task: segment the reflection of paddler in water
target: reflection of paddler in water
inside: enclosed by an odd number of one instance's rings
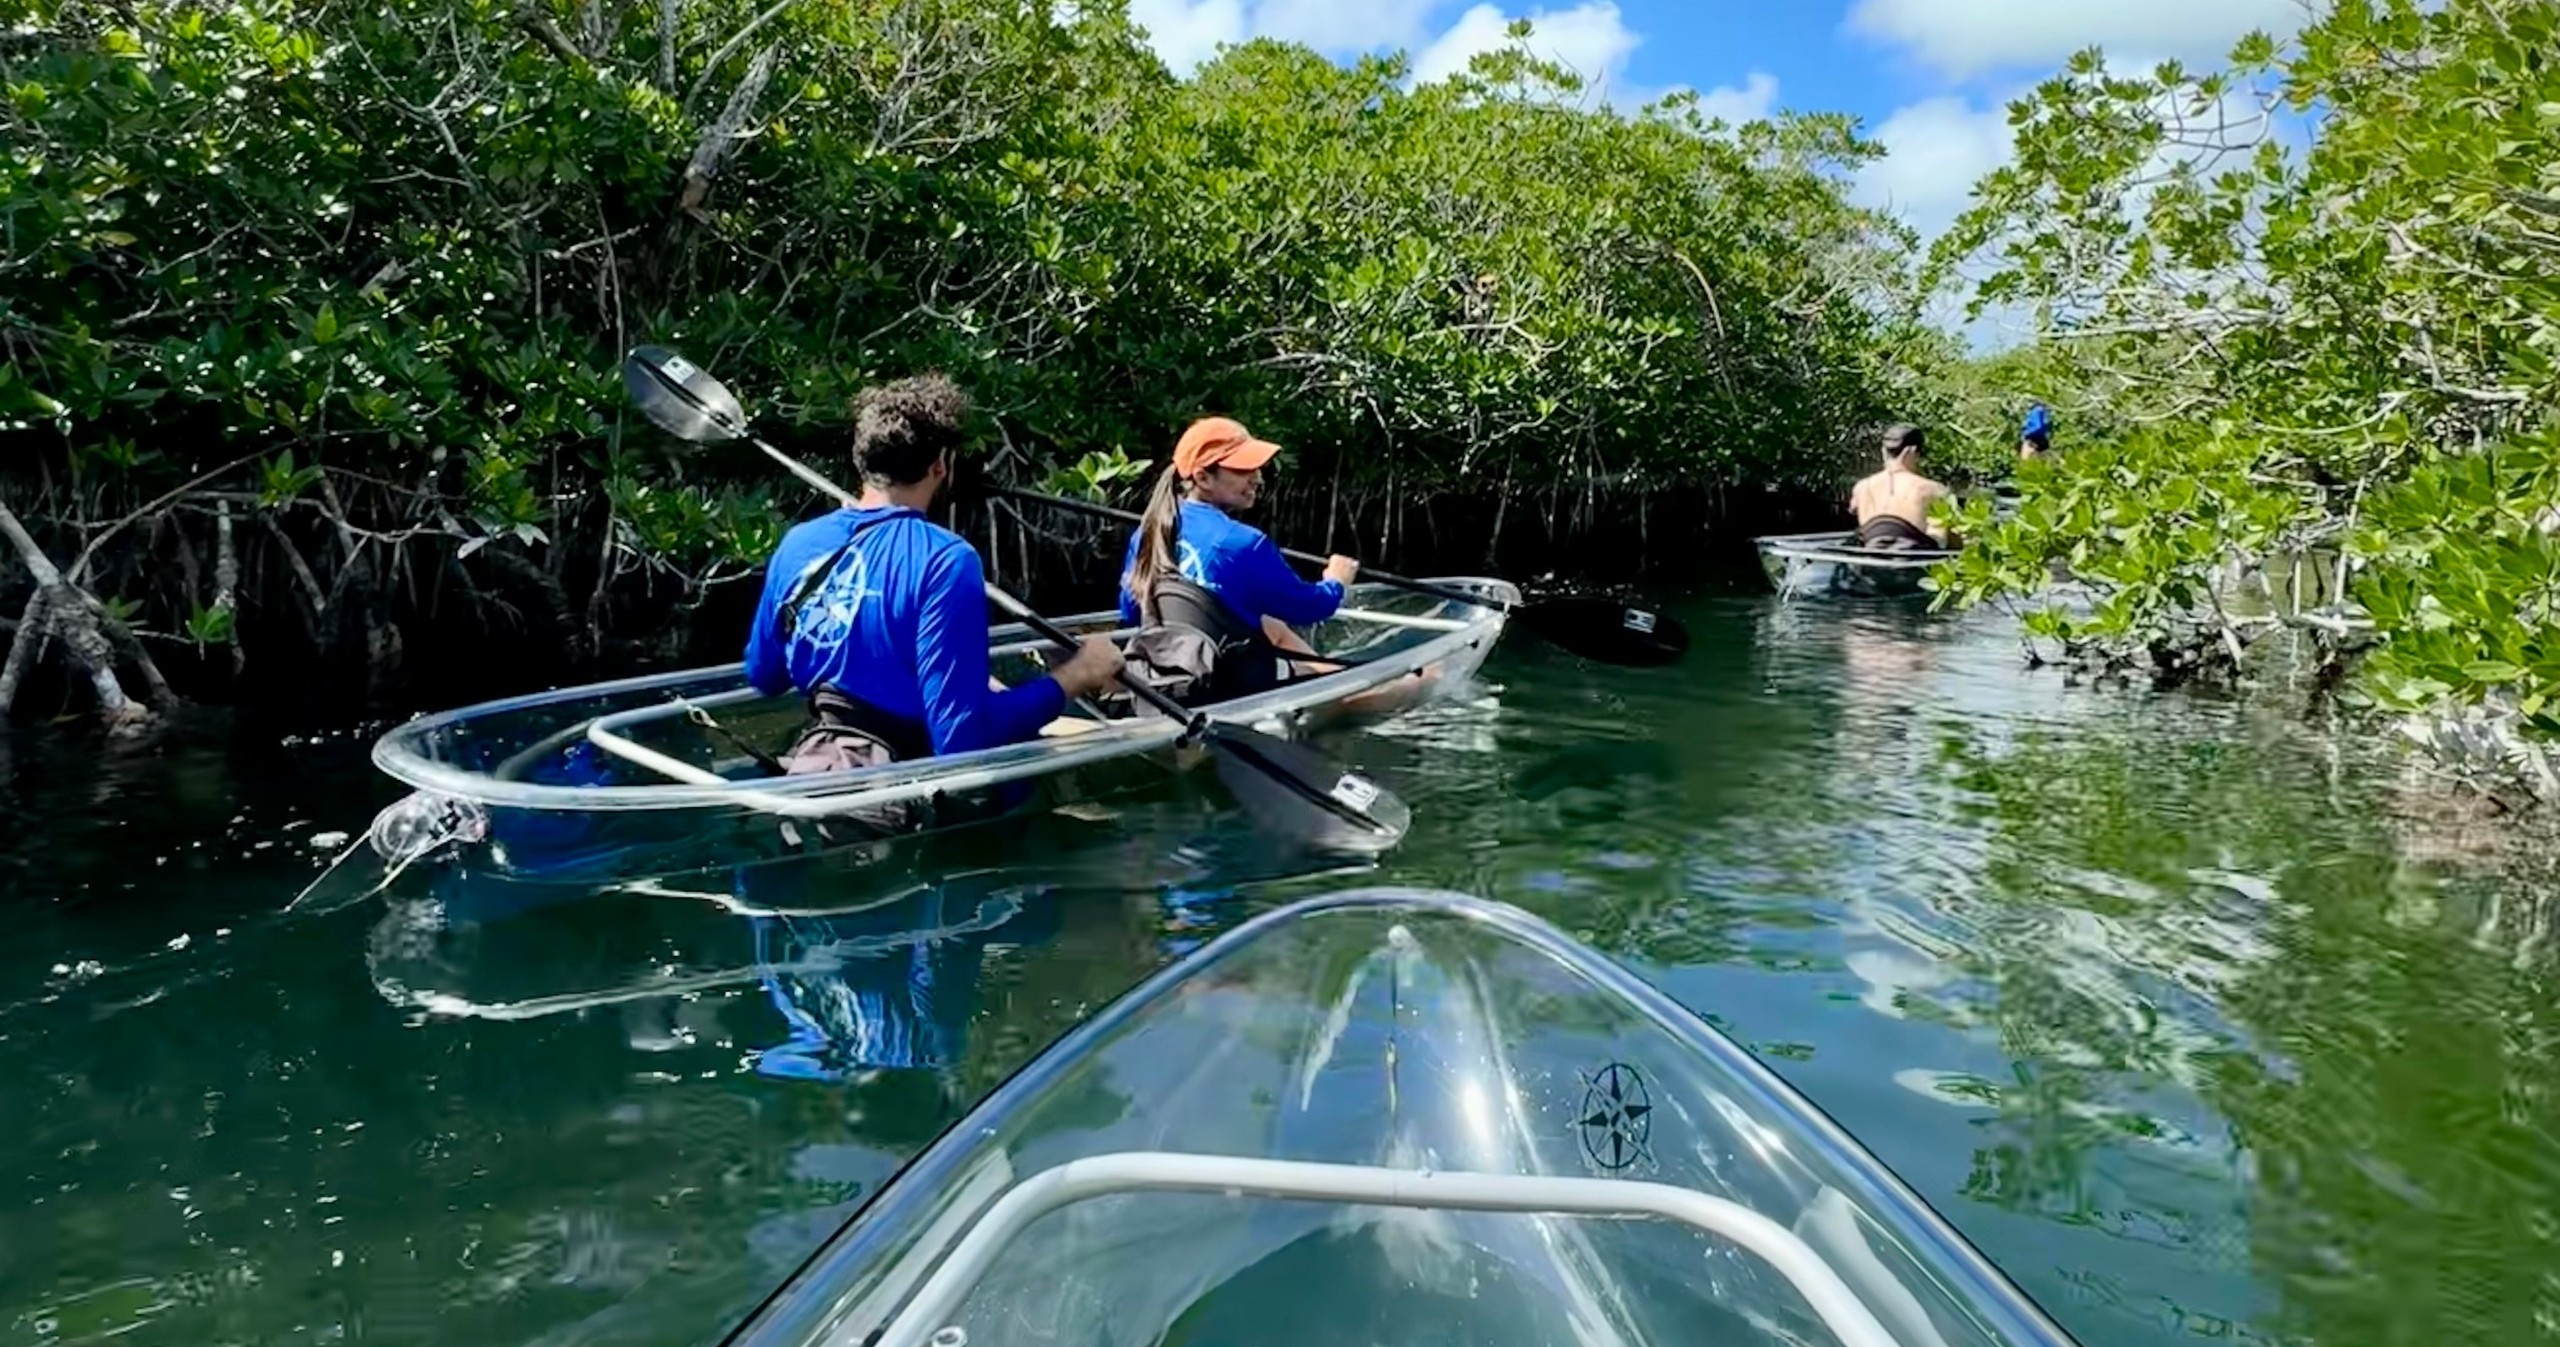
[[[1857,624],[1844,628],[1841,641],[1846,701],[1865,709],[1910,710],[1917,681],[1933,669],[1936,655],[1932,644],[1911,634]]]
[[[963,1061],[969,1022],[976,1012],[985,952],[994,943],[1027,946],[1056,936],[1058,906],[1035,887],[990,887],[964,882],[932,885],[911,897],[850,914],[751,917],[760,981],[789,1030],[785,1040],[757,1054],[756,1069],[765,1076],[838,1082],[866,1070],[931,1070],[947,1078]],[[760,909],[808,905],[808,866],[745,867],[736,873],[734,888],[742,902]]]
[[[1949,548],[1955,545],[1944,523],[1932,518],[1933,507],[1949,496],[1946,486],[1920,473],[1919,464],[1924,436],[1917,426],[1898,424],[1887,429],[1882,440],[1882,468],[1854,485],[1848,504],[1857,522],[1857,544],[1874,550],[1924,550]]]

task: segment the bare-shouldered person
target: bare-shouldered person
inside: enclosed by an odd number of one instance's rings
[[[1882,469],[1855,484],[1849,502],[1858,526],[1858,544],[1869,548],[1895,550],[1946,548],[1954,545],[1945,525],[1931,518],[1933,505],[1950,494],[1944,485],[1922,474],[1918,467],[1924,437],[1917,427],[1900,423],[1886,430],[1882,444]]]

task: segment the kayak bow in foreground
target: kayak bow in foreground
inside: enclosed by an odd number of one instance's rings
[[[1843,1343],[1851,1347],[2023,1347],[2071,1340],[1875,1158],[1745,1052],[1652,989],[1524,912],[1448,893],[1373,889],[1305,902],[1249,922],[1143,985],[1033,1061],[889,1182],[732,1336],[747,1347],[1075,1342],[1079,1347],[1338,1343]]]

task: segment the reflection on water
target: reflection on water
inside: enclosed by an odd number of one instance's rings
[[[293,743],[209,733],[107,758],[22,738],[0,796],[0,1342],[694,1343],[712,1340],[908,1155],[1043,1045],[1148,972],[1259,909],[1352,881],[1433,884],[1520,903],[1614,955],[1752,1047],[1883,1156],[2086,1341],[2383,1343],[2560,1340],[2560,1007],[2550,956],[2559,844],[2419,797],[2380,750],[2265,700],[2076,689],[2022,666],[2012,628],[1885,603],[1713,600],[1689,608],[1694,653],[1678,671],[1606,671],[1515,640],[1487,668],[1482,692],[1331,746],[1397,788],[1416,812],[1408,843],[1375,868],[1321,873],[1193,792],[955,837],[869,867],[831,856],[592,891],[416,868],[378,902],[278,918],[326,857],[309,836],[357,826],[394,793],[365,768],[362,735]]]

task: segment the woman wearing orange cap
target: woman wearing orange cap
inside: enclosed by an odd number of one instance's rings
[[[1121,609],[1124,622],[1186,626],[1205,631],[1221,648],[1212,696],[1221,698],[1258,692],[1280,681],[1281,652],[1314,653],[1288,624],[1311,624],[1332,617],[1359,571],[1356,559],[1333,554],[1319,581],[1303,581],[1265,534],[1230,517],[1256,503],[1263,468],[1280,450],[1230,418],[1212,417],[1196,421],[1185,431],[1129,543],[1124,561]]]

